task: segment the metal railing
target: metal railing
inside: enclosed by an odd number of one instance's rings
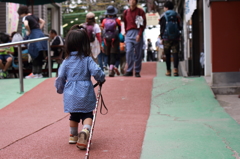
[[[0,48],[5,47],[16,46],[17,44],[18,48],[18,59],[19,71],[20,87],[20,93],[23,93],[24,92],[23,77],[23,72],[22,55],[22,50],[21,45],[24,44],[33,43],[35,42],[47,40],[48,42],[47,41],[48,55],[48,69],[49,77],[52,77],[52,68],[50,67],[51,65],[51,59],[50,48],[49,37],[42,37],[44,38],[39,38],[35,39],[27,40],[16,42],[0,44]]]

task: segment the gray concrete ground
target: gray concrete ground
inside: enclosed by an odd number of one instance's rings
[[[218,101],[219,103],[230,116],[239,124],[240,124],[240,98],[238,98],[238,95],[215,95],[215,97]],[[206,81],[210,88],[211,86],[211,77],[209,76],[205,77],[204,77]]]
[[[234,120],[240,124],[240,98],[238,98],[238,95],[216,95],[216,99],[217,99],[219,103],[225,110]]]

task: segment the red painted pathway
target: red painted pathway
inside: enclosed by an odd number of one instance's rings
[[[30,158],[39,159],[46,158],[57,159],[84,158],[85,151],[80,151],[73,145],[68,145],[69,127],[68,114],[63,113],[62,95],[57,94],[53,85],[55,79],[51,78],[43,82],[6,107],[0,110],[0,159],[25,159]],[[152,85],[153,79],[156,75],[156,63],[143,63],[143,69],[141,73],[142,78],[128,77],[121,77],[107,78],[107,82],[103,86],[102,92],[105,103],[109,110],[108,115],[102,115],[98,113],[94,132],[90,154],[90,159],[119,159],[123,158],[134,159],[139,159],[141,151],[143,139],[150,108]]]

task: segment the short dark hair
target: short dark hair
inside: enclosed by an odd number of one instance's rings
[[[81,57],[82,55],[86,57],[86,56],[90,56],[91,54],[90,41],[86,30],[83,26],[75,25],[73,26],[72,26],[66,37],[65,41],[65,45],[66,57],[69,57],[71,52],[75,51],[79,51],[78,52],[77,56]]]
[[[167,1],[166,3],[165,1],[164,7],[170,9],[168,10],[173,10],[174,8],[174,6],[172,2],[171,1]]]
[[[26,14],[30,13],[27,6],[20,6],[18,9],[17,13],[20,15],[22,14]]]
[[[138,0],[134,0],[136,1],[137,4],[138,2]],[[129,3],[129,0],[128,1]]]
[[[50,33],[55,34],[57,35],[57,31],[53,29],[52,30],[51,28]]]
[[[10,40],[9,34],[8,36],[6,33],[1,32],[0,35],[0,42],[3,43],[8,43]]]

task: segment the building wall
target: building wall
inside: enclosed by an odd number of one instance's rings
[[[212,52],[211,46],[212,48],[211,41],[211,23],[210,12],[211,10],[209,6],[208,5],[207,1],[203,1],[204,5],[203,6],[204,10],[203,15],[204,13],[204,23],[203,21],[204,27],[204,52],[205,56],[204,69],[204,75],[207,76],[211,76],[212,72]]]
[[[47,27],[47,22],[48,24],[47,19],[47,9],[46,5],[37,5],[35,6],[34,7],[34,15],[38,17],[43,19],[44,21],[45,19],[45,24],[43,28],[44,29],[42,29],[45,34],[48,34]]]
[[[0,16],[1,14],[0,19],[0,32],[6,32],[6,3],[4,3],[0,2]]]
[[[212,28],[211,26],[212,38],[212,71],[215,72],[239,72],[240,70],[240,15],[240,1],[231,1],[229,2],[212,2],[211,5],[211,20]]]
[[[51,8],[51,29],[52,29],[56,30],[59,35],[63,34],[62,33],[61,28],[62,20],[61,16],[62,18],[61,11],[61,4],[57,4],[53,5],[50,4],[47,6],[50,10]]]

